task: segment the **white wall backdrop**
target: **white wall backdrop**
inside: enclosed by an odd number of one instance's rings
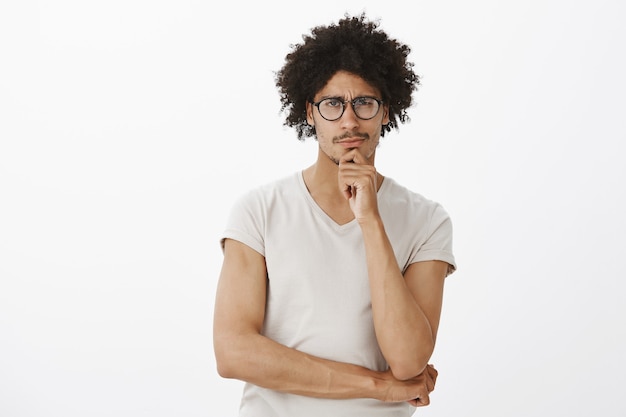
[[[447,283],[440,337],[433,361],[441,373],[431,406],[418,410],[419,416],[493,416],[502,417],[587,416],[620,417],[626,415],[622,391],[626,387],[624,274],[621,263],[626,256],[625,148],[626,136],[626,3],[619,0],[429,1],[206,2],[197,0],[9,1],[0,2],[0,415],[4,417],[41,416],[235,416],[242,383],[220,378],[215,371],[211,335],[214,292],[222,257],[217,241],[232,201],[244,190],[309,165],[315,159],[315,142],[298,143],[294,132],[283,127],[273,78],[290,46],[315,25],[334,22],[346,12],[366,12],[394,36],[412,46],[411,58],[423,80],[410,123],[384,138],[376,158],[381,172],[442,203],[453,217],[458,270]]]

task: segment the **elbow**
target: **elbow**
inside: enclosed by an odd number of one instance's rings
[[[422,365],[424,366],[419,365],[415,366],[416,365],[406,366],[390,366],[391,372],[394,378],[398,380],[403,381],[409,380],[416,377],[422,373],[426,368],[427,364]]]
[[[249,332],[216,331],[214,334],[213,344],[215,361],[217,373],[223,378],[245,380],[249,375],[254,362],[254,357],[258,350],[255,337],[259,333]]]
[[[392,374],[395,379],[403,381],[417,377],[424,372],[430,359],[430,354],[415,355],[412,359],[408,359],[397,361],[390,361],[389,366]]]
[[[237,378],[238,373],[238,369],[237,365],[240,361],[236,358],[232,348],[230,350],[227,346],[223,346],[218,343],[216,343],[214,347],[215,358],[216,368],[217,372],[221,377],[229,379]]]
[[[225,378],[230,379],[235,378],[236,373],[231,363],[222,359],[217,359],[217,356],[216,358],[216,365],[217,373],[223,378]]]

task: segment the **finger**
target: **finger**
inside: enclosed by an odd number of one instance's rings
[[[429,395],[427,394],[423,394],[425,395],[421,395],[413,400],[412,401],[411,403],[416,407],[421,407],[429,405],[430,403]]]
[[[437,379],[437,375],[436,372],[433,376],[433,374],[429,375],[431,376],[430,380],[432,385],[432,387],[429,387],[429,392],[430,392],[434,391],[436,384]]]
[[[355,154],[359,153],[358,152],[357,149],[353,149],[341,156],[339,162],[340,165],[347,163],[350,163],[355,162]]]
[[[369,159],[365,157],[361,151],[357,148],[351,150],[345,154],[340,158],[340,163],[352,162],[357,164],[361,164],[372,165]]]
[[[352,160],[354,163],[359,164],[369,164],[369,162],[357,147],[350,152],[353,153]]]
[[[435,385],[434,381],[430,378],[427,378],[426,381],[426,387],[429,393],[433,391],[434,391]]]
[[[435,383],[438,376],[438,372],[432,365],[428,365],[427,367],[429,375],[430,375]]]
[[[355,190],[356,192],[356,188],[354,186],[346,184],[344,184],[342,192],[345,198],[348,200],[353,197],[354,193]]]
[[[360,149],[356,148],[350,152],[354,152],[353,159],[352,159],[354,163],[364,165],[373,165],[372,161],[364,155]]]

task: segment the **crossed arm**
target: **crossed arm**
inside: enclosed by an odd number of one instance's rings
[[[410,266],[403,277],[395,264],[391,267],[393,256],[386,237],[376,236],[376,227],[364,231],[364,239],[372,245],[367,251],[383,251],[370,260],[368,255],[368,268],[380,278],[369,282],[373,292],[372,303],[376,333],[381,349],[391,367],[389,371],[379,372],[355,365],[322,359],[277,343],[261,334],[265,311],[267,280],[267,273],[263,256],[242,243],[228,239],[225,243],[223,264],[217,291],[214,316],[214,347],[219,375],[237,379],[273,390],[320,398],[373,398],[383,401],[408,402],[416,406],[427,405],[437,377],[437,371],[426,363],[432,353],[440,313],[443,282],[447,264],[437,261],[417,263]]]

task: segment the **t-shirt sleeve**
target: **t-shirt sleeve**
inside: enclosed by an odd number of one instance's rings
[[[442,206],[437,204],[434,209],[430,218],[427,234],[425,239],[420,247],[413,255],[409,263],[424,261],[437,260],[443,261],[449,264],[447,275],[452,274],[456,269],[456,264],[453,252],[453,228],[451,218]]]
[[[225,239],[231,239],[236,240],[248,246],[265,257],[264,230],[264,209],[262,201],[257,197],[255,193],[250,192],[237,200],[232,207],[226,223],[226,227],[220,238],[220,244],[223,251]]]

